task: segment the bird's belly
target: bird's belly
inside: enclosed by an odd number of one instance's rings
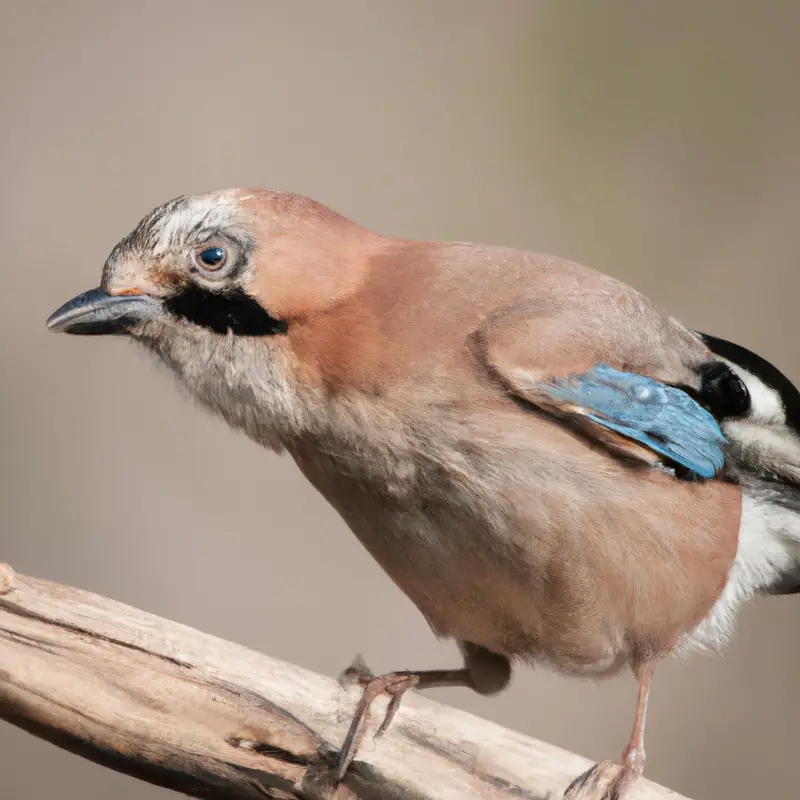
[[[515,546],[491,546],[498,541],[475,519],[441,528],[429,508],[418,513],[387,513],[364,520],[360,513],[343,514],[355,534],[400,589],[412,600],[437,635],[472,642],[493,651],[532,662],[545,661],[560,671],[579,674],[608,674],[626,663],[628,655],[624,624],[603,604],[608,592],[599,575],[594,577],[594,591],[586,591],[552,572],[553,563],[540,560],[534,550],[522,555]]]
[[[694,484],[646,471],[635,471],[603,461],[604,472],[563,473],[543,482],[532,468],[497,475],[492,485],[484,478],[491,470],[457,484],[432,473],[428,482],[415,482],[410,491],[393,491],[385,485],[341,472],[314,452],[293,454],[300,468],[337,511],[394,582],[413,601],[438,635],[469,641],[501,654],[542,661],[567,673],[604,674],[614,671],[633,655],[667,653],[708,614],[725,585],[736,550],[741,504],[739,487],[715,481]]]
[[[477,559],[468,554],[445,549],[449,565],[447,570],[426,568],[423,549],[409,555],[408,561],[398,566],[395,559],[384,559],[378,548],[372,552],[393,580],[417,606],[437,635],[472,642],[493,651],[532,662],[544,661],[563,671],[579,673],[605,673],[615,669],[626,660],[624,628],[617,620],[600,612],[590,595],[570,602],[568,589],[563,602],[552,597],[548,577],[534,574],[520,575],[519,565],[496,557]]]

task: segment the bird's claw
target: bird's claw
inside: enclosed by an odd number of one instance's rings
[[[562,800],[623,800],[639,776],[639,770],[633,766],[627,765],[623,766],[609,761],[603,761],[598,763],[572,781],[565,791]]]
[[[369,720],[372,703],[383,693],[390,695],[390,700],[383,719],[374,736],[375,740],[383,735],[391,723],[399,707],[402,697],[407,691],[416,687],[420,678],[412,673],[404,672],[389,673],[376,677],[369,671],[361,658],[357,657],[353,664],[340,675],[340,685],[364,684],[364,689],[354,712],[350,726],[341,749],[335,775],[336,781],[340,783],[358,751],[366,731],[366,726]]]

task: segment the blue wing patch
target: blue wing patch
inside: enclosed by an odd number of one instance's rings
[[[726,441],[714,417],[683,391],[638,374],[618,371],[602,362],[584,374],[540,384],[540,388],[556,402],[580,407],[589,419],[643,445],[705,478],[713,478],[725,464],[724,448]]]

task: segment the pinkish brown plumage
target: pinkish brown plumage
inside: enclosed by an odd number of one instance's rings
[[[411,686],[464,685],[489,695],[506,687],[513,659],[544,663],[569,674],[603,676],[629,664],[642,684],[636,728],[608,798],[621,796],[643,768],[644,712],[655,663],[675,649],[718,645],[728,636],[741,600],[796,580],[800,550],[800,503],[793,476],[800,470],[800,438],[778,413],[783,399],[752,370],[712,351],[707,342],[619,281],[561,259],[499,247],[414,242],[377,235],[306,197],[262,190],[232,190],[173,200],[153,212],[113,250],[103,271],[102,288],[66,305],[51,318],[51,328],[73,332],[124,332],[163,359],[202,404],[264,446],[288,453],[439,635],[459,641],[466,666],[450,671],[411,671],[370,679],[342,754],[340,776],[356,752],[371,697],[380,690],[399,696]],[[615,407],[629,422],[594,407],[598,389],[565,403],[550,382],[590,374],[601,363],[624,382],[599,386],[613,400],[623,388],[634,398]],[[714,413],[729,439],[724,468],[705,480],[692,471],[691,446],[716,459]],[[783,430],[783,451],[768,464],[752,440]],[[687,433],[665,425],[659,406],[649,418],[654,390],[679,421],[687,408]],[[588,784],[585,775],[569,792]]]

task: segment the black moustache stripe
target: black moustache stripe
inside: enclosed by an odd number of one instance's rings
[[[285,322],[275,319],[254,300],[240,290],[224,293],[216,293],[197,287],[190,287],[164,301],[168,311],[177,316],[217,333],[225,334],[229,331],[236,335],[247,336],[265,336],[287,333],[288,327]]]

